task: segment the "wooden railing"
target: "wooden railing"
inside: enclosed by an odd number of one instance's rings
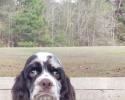
[[[125,78],[123,77],[119,77],[105,78],[97,77],[99,78],[93,77],[87,78],[87,77],[85,78],[71,78],[71,81],[74,87],[75,87],[76,97],[77,95],[77,100],[125,100]],[[13,84],[14,82],[14,78],[12,77],[0,77],[0,100],[12,100],[11,97],[11,91],[10,93]]]

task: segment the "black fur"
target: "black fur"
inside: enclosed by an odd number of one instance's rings
[[[27,87],[26,79],[24,79],[23,71],[18,77],[17,75],[16,81],[12,89],[12,100],[31,100],[29,98],[30,96],[29,91]]]
[[[27,80],[28,82],[26,75],[25,76],[26,72],[25,72],[27,67],[29,67],[27,65],[33,60],[37,57],[34,55],[30,57],[29,57],[27,61],[26,62],[25,66],[23,70],[20,74],[20,75],[17,76],[15,82],[14,86],[13,84],[12,93],[12,100],[30,100],[30,95],[28,87],[28,83]]]
[[[61,91],[61,95],[60,100],[76,100],[75,93],[73,86],[72,86],[70,81],[68,77],[66,76],[64,71],[62,69],[61,75],[62,73],[61,80],[62,87],[60,93]]]

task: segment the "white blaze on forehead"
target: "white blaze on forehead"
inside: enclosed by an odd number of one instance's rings
[[[44,62],[46,62],[47,61],[49,56],[53,56],[53,54],[52,53],[44,52],[39,52],[35,54],[38,58],[40,60]]]
[[[62,66],[59,60],[54,54],[46,52],[39,52],[35,54],[37,56],[37,60],[41,62],[41,63],[49,61],[49,62],[52,66],[56,68],[61,67],[62,67]]]

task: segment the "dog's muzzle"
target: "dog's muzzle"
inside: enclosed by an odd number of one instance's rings
[[[34,100],[56,100],[56,98],[52,96],[53,95],[39,93],[39,94],[34,97]]]
[[[35,95],[33,100],[57,100],[54,96],[52,92],[51,93],[51,89],[53,85],[53,84],[49,79],[45,78],[46,79],[42,79],[39,84],[39,85],[42,89],[43,90],[39,91],[39,93]]]

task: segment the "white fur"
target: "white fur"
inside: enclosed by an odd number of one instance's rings
[[[53,85],[50,91],[52,95],[57,99],[55,100],[59,100],[60,96],[61,83],[58,81],[53,77],[51,77],[53,76],[48,73],[50,72],[48,72],[45,70],[44,70],[39,77],[35,80],[34,84],[34,88],[32,93],[31,94],[31,98],[30,96],[31,100],[34,100],[34,96],[39,93],[39,92],[41,88],[39,84],[43,79],[47,79],[51,81]]]
[[[46,62],[48,60],[48,56],[53,56],[53,54],[52,53],[44,52],[39,52],[35,54],[38,58],[40,60],[44,62]]]
[[[50,60],[49,60],[52,66],[56,68],[61,67],[63,67],[59,60],[54,54],[46,52],[39,52],[35,54],[37,57],[38,58],[34,60],[38,60],[43,66],[43,62],[46,62],[47,61],[49,56],[51,56]]]

